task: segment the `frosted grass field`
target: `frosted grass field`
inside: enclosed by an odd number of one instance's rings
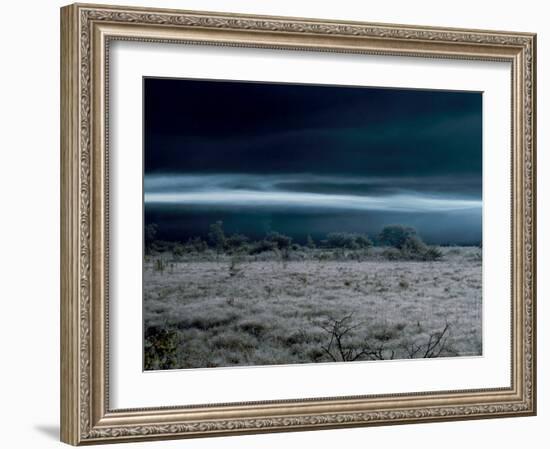
[[[440,247],[444,257],[437,261],[419,261],[387,260],[381,248],[372,248],[368,252],[350,251],[304,250],[285,260],[273,253],[248,256],[189,254],[179,258],[168,252],[146,258],[144,265],[144,305],[145,369],[191,368],[355,361],[436,357],[474,356],[482,354],[482,260],[480,247]]]

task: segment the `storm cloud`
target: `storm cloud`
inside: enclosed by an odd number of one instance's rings
[[[308,234],[347,230],[375,233],[385,224],[399,222],[417,226],[425,239],[437,242],[473,242],[481,240],[482,182],[482,146],[481,93],[422,90],[171,79],[144,78],[144,186],[145,220],[157,222],[167,239],[179,239],[206,234],[209,220],[223,219],[230,231],[259,235],[267,230],[284,231],[299,239]]]

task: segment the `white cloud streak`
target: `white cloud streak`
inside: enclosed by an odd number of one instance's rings
[[[473,209],[481,209],[482,204],[481,200],[447,198],[420,194],[401,194],[378,196],[339,194],[327,194],[300,192],[270,191],[233,189],[223,189],[225,190],[146,192],[144,198],[146,204],[151,204],[213,206],[298,208],[342,209],[364,211],[426,212],[451,211]]]

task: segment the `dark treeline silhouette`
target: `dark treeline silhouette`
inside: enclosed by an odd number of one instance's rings
[[[204,239],[198,236],[190,238],[185,242],[174,242],[157,239],[158,227],[154,222],[145,226],[144,233],[145,254],[148,255],[170,251],[176,256],[209,251],[214,251],[218,256],[222,254],[243,254],[254,255],[271,251],[287,254],[291,251],[308,251],[317,249],[354,250],[368,251],[373,246],[385,247],[384,256],[390,260],[406,259],[411,260],[437,260],[443,255],[437,247],[427,245],[421,238],[414,228],[398,224],[385,226],[373,241],[367,234],[344,232],[332,232],[327,234],[325,239],[316,241],[308,234],[305,245],[293,241],[292,237],[273,231],[267,232],[262,239],[252,240],[245,235],[237,233],[226,235],[222,221],[218,221],[210,225],[208,238]]]

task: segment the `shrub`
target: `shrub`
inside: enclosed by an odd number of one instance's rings
[[[230,250],[234,251],[237,250],[237,251],[243,249],[247,244],[249,239],[245,235],[239,234],[232,234],[231,236],[227,238],[226,243],[226,247]]]
[[[327,246],[334,248],[355,249],[366,248],[372,246],[372,241],[365,235],[343,232],[334,232],[327,235]]]
[[[278,250],[280,253],[280,260],[283,264],[284,267],[286,267],[291,258],[290,256],[290,252],[288,248],[286,248],[282,250]]]
[[[405,239],[401,246],[401,248],[391,247],[385,249],[381,255],[388,260],[409,260],[432,261],[439,260],[442,256],[442,252],[437,247],[427,246],[418,236],[414,235]]]
[[[350,234],[341,232],[335,232],[327,234],[327,246],[333,248],[340,248],[355,249],[355,241],[354,237]]]
[[[144,227],[144,233],[145,247],[146,253],[150,253],[153,248],[153,247],[156,237],[158,230],[158,226],[154,223],[150,223]]]
[[[197,236],[195,237],[189,238],[187,242],[186,243],[186,247],[187,251],[193,252],[203,252],[207,250],[208,249],[208,245],[206,241],[202,240],[201,237]]]
[[[347,255],[343,248],[335,248],[332,252],[332,258],[335,260],[345,260]]]
[[[390,246],[396,248],[401,249],[405,243],[409,238],[418,236],[414,228],[401,225],[389,225],[384,227],[378,237],[378,239],[383,245]]]
[[[407,239],[403,245],[401,252],[404,258],[412,260],[433,261],[440,259],[442,257],[442,253],[437,247],[431,246],[427,246],[418,236],[414,236]]]
[[[166,267],[166,265],[162,257],[160,257],[156,259],[154,267],[157,272],[163,273]]]
[[[347,259],[361,262],[367,259],[369,255],[369,253],[368,249],[364,249],[362,250],[357,250],[353,251],[348,254],[347,255]]]
[[[406,238],[402,244],[400,250],[404,258],[411,259],[422,259],[423,255],[426,251],[427,247],[423,241],[417,236],[413,235]]]
[[[210,231],[208,235],[210,241],[212,245],[216,250],[219,255],[224,249],[226,245],[226,239],[223,227],[223,221],[218,221],[215,223],[210,225]]]
[[[176,242],[173,247],[172,252],[174,256],[178,258],[183,256],[185,254],[186,250],[186,248],[178,242]]]
[[[240,274],[241,270],[240,271],[239,265],[245,261],[244,257],[241,253],[237,252],[231,256],[231,258],[229,262],[229,273],[230,277],[236,276],[236,275]]]
[[[260,337],[265,332],[267,328],[266,324],[260,321],[249,320],[243,322],[239,324],[240,329],[256,337]]]
[[[357,234],[355,238],[357,244],[359,248],[369,248],[373,246],[373,242],[369,239],[367,235],[363,234]]]
[[[451,336],[451,325],[446,321],[444,328],[429,333],[426,338],[416,338],[412,341],[402,339],[404,330],[408,324],[402,322],[392,325],[372,323],[369,330],[364,328],[364,323],[355,323],[353,319],[353,312],[339,319],[329,317],[318,324],[325,333],[327,343],[321,344],[320,348],[329,359],[336,362],[342,361],[347,362],[359,360],[391,360],[396,358],[435,358],[451,354],[458,354],[449,343]],[[363,334],[366,336],[358,343],[353,334]],[[421,323],[417,322],[419,330]]]
[[[312,237],[308,234],[306,241],[306,246],[311,249],[313,249],[317,246],[316,245]]]
[[[396,248],[390,247],[385,249],[382,253],[383,257],[388,260],[393,261],[402,259],[402,253]]]
[[[173,246],[172,242],[160,240],[155,240],[150,243],[150,247],[146,249],[146,253],[148,252],[149,254],[160,253],[168,251],[170,251]]]
[[[249,251],[249,254],[253,255],[258,254],[265,252],[272,251],[276,249],[278,249],[276,242],[269,241],[265,240],[261,240],[261,241],[254,242]]]
[[[174,330],[158,328],[159,327],[147,327],[145,331],[144,346],[144,360],[145,370],[168,369],[172,368],[177,365],[177,351],[179,343],[178,333]]]
[[[315,253],[315,258],[320,261],[326,261],[331,260],[333,256],[332,252],[324,251],[323,251],[316,254]]]
[[[442,256],[442,252],[437,248],[433,246],[429,246],[423,255],[423,260],[430,261],[439,260]]]
[[[292,238],[283,234],[273,231],[267,234],[265,239],[266,241],[275,243],[278,248],[281,249],[289,249],[292,243]]]

